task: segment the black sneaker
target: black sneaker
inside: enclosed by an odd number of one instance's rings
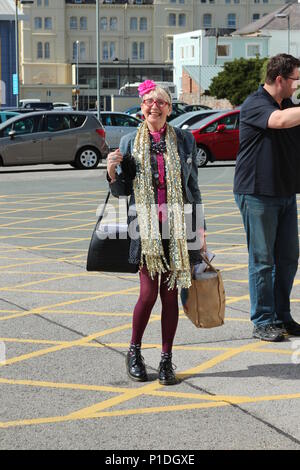
[[[280,324],[280,326],[287,335],[294,336],[300,336],[300,324],[293,320],[291,320],[291,321]]]
[[[174,385],[178,383],[179,383],[179,381],[174,373],[175,366],[173,366],[172,362],[171,357],[167,358],[164,358],[160,361],[158,379],[160,384],[165,385]]]
[[[259,339],[263,341],[278,342],[282,341],[285,339],[284,334],[282,329],[272,324],[266,324],[268,325],[263,325],[255,326],[253,332],[253,337]]]
[[[135,347],[131,346],[127,354],[126,359],[126,367],[128,376],[133,380],[143,382],[148,380],[147,372],[145,367],[144,358],[142,357],[140,348]]]

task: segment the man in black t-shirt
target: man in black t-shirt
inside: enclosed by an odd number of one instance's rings
[[[290,98],[299,85],[299,73],[300,61],[289,54],[280,54],[269,59],[265,84],[260,86],[258,90],[247,98],[241,107],[240,120],[240,146],[237,158],[234,182],[235,199],[242,215],[247,238],[249,257],[249,286],[251,306],[251,319],[254,324],[253,337],[268,341],[282,341],[286,335],[300,336],[300,325],[291,318],[290,305],[290,295],[298,265],[299,249],[296,195],[300,190],[300,108],[292,103]]]

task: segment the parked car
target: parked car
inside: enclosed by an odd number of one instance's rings
[[[202,120],[209,116],[218,112],[220,112],[220,110],[200,110],[202,111],[187,112],[180,115],[174,119],[170,121],[169,122],[170,125],[184,129],[188,129],[191,125],[197,124]]]
[[[62,102],[54,102],[53,105],[54,110],[71,111],[73,111],[73,109],[70,103]]]
[[[125,113],[135,117],[137,117],[136,114],[141,112],[141,108],[140,105],[134,105],[136,106],[132,106],[124,111]]]
[[[194,104],[190,105],[186,105],[184,108],[185,112],[199,111],[202,110],[213,109],[210,107],[205,105],[201,105]]]
[[[85,169],[96,168],[100,160],[106,157],[109,149],[105,139],[105,130],[94,115],[81,112],[44,111],[20,115],[10,119],[0,126],[0,165],[6,166],[48,163],[61,164],[69,163],[79,169]]]
[[[141,124],[141,120],[138,119],[125,113],[117,112],[100,112],[101,123],[103,124],[106,134],[106,139],[110,149],[115,149],[119,147],[121,137],[129,133],[131,133]]]
[[[4,122],[13,117],[19,115],[19,113],[10,111],[0,111],[0,124],[4,123]]]
[[[221,112],[208,117],[201,122],[198,129],[190,129],[196,140],[198,151],[197,160],[200,167],[205,166],[210,161],[235,160],[236,158],[239,146],[239,118],[240,110],[236,109],[231,111]]]

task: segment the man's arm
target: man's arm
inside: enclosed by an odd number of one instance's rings
[[[282,129],[291,128],[300,125],[300,107],[294,107],[286,109],[274,111],[270,116],[268,122],[268,128],[275,129]]]

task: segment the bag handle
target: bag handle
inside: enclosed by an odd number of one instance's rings
[[[213,266],[205,255],[201,254],[201,256],[203,260],[209,267],[213,272],[218,273],[217,269]],[[191,271],[192,275],[194,274],[194,266],[193,264]]]
[[[111,190],[109,189],[103,206],[99,217],[98,220],[98,224],[102,220],[105,210],[106,207],[111,194]],[[128,216],[129,208],[128,196],[127,198],[126,196],[127,217]]]

